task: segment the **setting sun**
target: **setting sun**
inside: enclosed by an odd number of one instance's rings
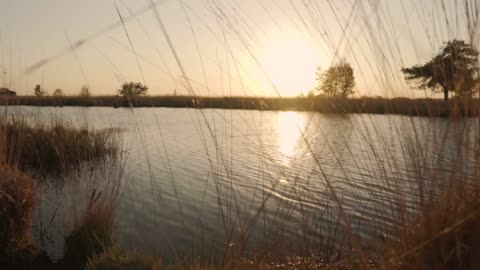
[[[281,96],[296,96],[307,92],[315,86],[315,72],[320,63],[320,56],[318,52],[308,40],[295,36],[284,38],[273,41],[265,49],[261,58],[261,62],[262,66],[269,78],[275,86]]]

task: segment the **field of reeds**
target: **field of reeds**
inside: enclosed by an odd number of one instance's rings
[[[286,111],[311,111],[321,113],[351,113],[374,114],[394,114],[412,116],[445,117],[450,115],[463,116],[477,116],[479,99],[474,98],[454,98],[446,102],[440,99],[431,99],[421,98],[417,99],[401,98],[388,99],[379,97],[346,98],[324,97],[320,96],[310,97],[220,97],[176,96],[139,96],[132,98],[131,102],[125,102],[124,98],[116,96],[93,96],[89,97],[73,96],[54,97],[14,96],[12,97],[0,97],[0,105],[17,106],[41,106],[58,107],[69,106],[92,107],[159,107],[182,108],[207,108],[230,109],[259,110]]]
[[[2,143],[2,161],[7,164],[27,172],[44,174],[56,172],[67,172],[71,170],[82,162],[98,159],[114,153],[117,149],[116,140],[116,131],[109,129],[98,131],[87,127],[77,128],[68,123],[53,119],[48,123],[44,123],[37,121],[20,117],[13,117],[0,123],[0,127]]]

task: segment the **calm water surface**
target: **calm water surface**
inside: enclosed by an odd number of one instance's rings
[[[378,233],[374,225],[380,222],[387,224],[393,219],[386,209],[394,194],[401,193],[413,202],[418,199],[416,178],[448,173],[458,157],[470,158],[468,151],[457,145],[467,145],[470,138],[477,138],[476,120],[463,119],[454,121],[438,118],[374,115],[330,115],[302,112],[270,112],[231,110],[205,110],[154,108],[128,109],[98,108],[21,108],[9,109],[9,113],[26,113],[48,121],[53,116],[62,118],[80,126],[87,125],[97,128],[120,128],[123,168],[114,167],[109,173],[123,172],[123,184],[116,225],[118,239],[124,247],[167,257],[184,253],[210,253],[217,249],[224,250],[225,245],[235,244],[235,239],[225,239],[232,227],[239,231],[248,231],[249,239],[248,245],[253,248],[268,240],[270,228],[279,228],[292,240],[301,232],[305,212],[311,218],[310,222],[320,228],[336,221],[336,208],[326,183],[333,185],[354,227],[366,237],[375,237]],[[41,184],[42,195],[36,211],[34,233],[36,238],[53,253],[58,255],[62,252],[64,237],[71,229],[72,197],[82,193],[81,188],[67,180],[65,185]],[[93,178],[90,168],[81,172],[84,178]],[[464,162],[466,175],[470,163]],[[466,143],[458,143],[458,139],[465,139]]]

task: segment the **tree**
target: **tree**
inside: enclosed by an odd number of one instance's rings
[[[34,92],[35,96],[44,96],[48,95],[47,91],[40,86],[42,85],[37,84],[34,89]]]
[[[478,51],[469,44],[464,41],[455,39],[444,44],[440,51],[429,61],[422,65],[417,65],[407,68],[402,68],[402,72],[404,73],[406,80],[413,81],[418,81],[417,87],[421,89],[429,88],[436,92],[439,88],[444,94],[444,101],[448,100],[449,92],[452,91],[459,95],[465,95],[472,94],[475,87],[479,81],[478,64]]]
[[[0,96],[15,96],[16,94],[16,92],[11,90],[7,88],[0,88]]]
[[[81,90],[80,88],[79,96],[86,97],[90,97],[91,95],[89,88],[87,85],[83,85],[85,86],[82,86]]]
[[[316,90],[328,96],[340,96],[345,98],[354,93],[353,89],[355,85],[355,79],[353,69],[349,63],[345,60],[341,60],[338,64],[333,65],[324,72],[317,71],[317,79],[318,85]]]
[[[56,97],[59,97],[64,96],[64,93],[62,89],[56,89],[53,93],[52,95]]]
[[[121,88],[121,89],[118,90],[119,95],[120,95],[127,99],[131,99],[133,97],[146,94],[148,90],[148,87],[138,82],[131,82],[127,83],[124,83]]]

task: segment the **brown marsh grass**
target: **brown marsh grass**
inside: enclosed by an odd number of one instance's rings
[[[132,103],[124,103],[122,97],[114,96],[97,96],[85,97],[75,96],[49,97],[17,96],[15,97],[0,97],[0,105],[19,106],[45,106],[52,107],[56,106],[111,107],[160,107],[183,108],[208,108],[254,110],[277,111],[307,111],[338,114],[351,113],[374,114],[393,114],[413,116],[443,117],[450,116],[478,116],[478,111],[475,106],[478,102],[477,98],[465,97],[451,98],[447,103],[441,99],[421,98],[413,99],[400,97],[396,98],[367,97],[353,98],[340,98],[320,96],[308,97],[236,97],[232,96],[224,97],[180,96],[139,96],[132,98]]]
[[[24,171],[31,171],[42,174],[63,172],[67,172],[79,166],[82,162],[100,159],[117,151],[117,144],[118,131],[110,129],[101,130],[97,131],[87,127],[82,127],[78,128],[68,123],[53,119],[48,123],[19,116],[15,116],[7,120],[0,121],[0,131],[2,143],[1,148],[3,161]]]
[[[67,254],[61,262],[54,264],[30,237],[34,207],[42,195],[33,188],[48,175],[70,182],[79,182],[83,185],[99,177],[93,174],[89,177],[80,177],[75,171],[89,161],[96,161],[93,166],[98,170],[107,164],[115,163],[118,149],[118,130],[109,129],[97,131],[90,128],[78,128],[68,123],[53,119],[48,123],[24,116],[17,115],[7,120],[2,120],[0,124],[0,162],[4,165],[0,165],[0,266],[9,269],[57,269],[62,266],[78,269],[80,264],[85,263],[89,255],[113,243],[114,214],[120,193],[121,184],[114,181],[119,181],[122,169],[112,165],[116,173],[110,173],[108,180],[96,184],[94,189],[89,191],[91,195],[87,205],[81,207],[72,203],[72,211],[76,210],[75,214],[70,218],[75,221],[74,229],[67,241]],[[71,192],[76,195],[77,190]],[[27,174],[34,176],[35,180]]]
[[[26,245],[31,240],[30,233],[34,203],[34,196],[33,183],[31,178],[25,175],[16,169],[7,165],[1,165],[0,170],[0,253],[10,252]]]

